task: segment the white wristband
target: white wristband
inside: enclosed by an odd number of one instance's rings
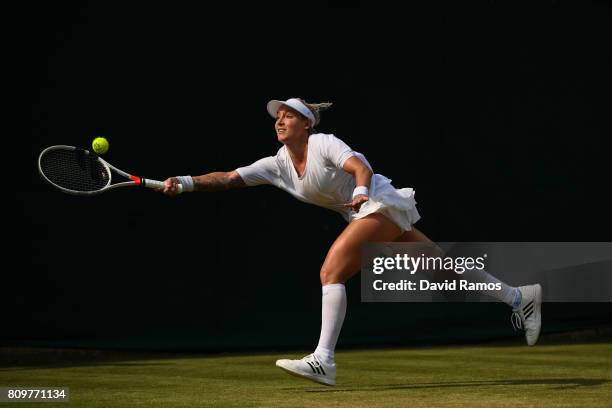
[[[176,177],[178,181],[182,186],[182,191],[185,192],[193,192],[194,190],[194,183],[193,178],[189,175],[187,176],[180,176]]]
[[[368,187],[364,186],[359,186],[355,188],[352,195],[352,198],[356,198],[354,197],[358,195],[361,195],[359,194],[368,196],[369,192]]]

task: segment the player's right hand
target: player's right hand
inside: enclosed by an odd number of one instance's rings
[[[167,195],[172,197],[178,194],[177,187],[179,183],[177,178],[175,177],[169,177],[171,178],[167,178],[164,182],[164,187],[162,191],[161,189],[161,192]]]

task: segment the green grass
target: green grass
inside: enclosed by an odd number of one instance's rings
[[[71,398],[70,403],[18,403],[18,407],[78,406],[83,407],[294,407],[494,407],[612,407],[612,344],[574,344],[570,345],[546,345],[533,347],[483,346],[354,351],[337,352],[338,375],[336,388],[323,386],[290,376],[274,366],[274,360],[282,357],[299,358],[302,354],[287,354],[216,356],[187,356],[176,358],[160,358],[68,363],[33,366],[17,366],[0,368],[0,386],[70,386]],[[0,403],[0,408],[10,404]]]

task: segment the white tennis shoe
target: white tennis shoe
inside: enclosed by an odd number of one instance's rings
[[[524,286],[518,287],[521,293],[522,297],[521,303],[517,308],[513,309],[513,313],[511,316],[511,321],[515,330],[524,329],[527,342],[529,346],[535,345],[538,340],[541,328],[541,314],[542,288],[538,283],[534,285]]]
[[[311,354],[299,360],[280,359],[276,361],[276,366],[290,374],[295,376],[304,378],[324,385],[333,386],[336,384],[336,364],[326,364],[319,359],[315,354]]]

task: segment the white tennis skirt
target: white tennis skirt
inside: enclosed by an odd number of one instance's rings
[[[369,200],[362,205],[357,213],[353,212],[350,216],[351,220],[362,218],[373,213],[382,213],[395,223],[404,231],[412,230],[412,226],[421,218],[416,207],[415,192],[412,188],[407,188],[397,189],[391,184],[391,180],[380,174],[374,174],[370,185],[369,194]]]

